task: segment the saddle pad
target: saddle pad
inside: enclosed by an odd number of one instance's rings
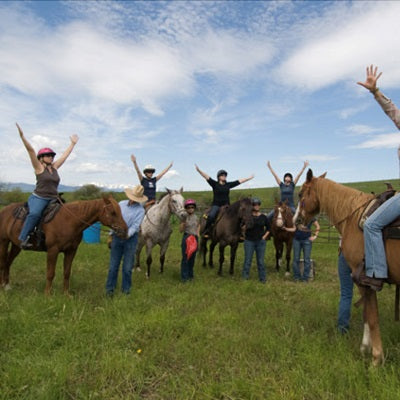
[[[61,206],[61,204],[57,199],[53,199],[48,205],[44,211],[41,222],[41,224],[50,222],[52,220],[59,210]],[[24,203],[24,204],[14,209],[13,214],[14,218],[22,220],[26,220],[25,219],[29,212],[28,203]]]

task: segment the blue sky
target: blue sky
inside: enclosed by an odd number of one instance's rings
[[[34,183],[34,177],[31,165],[17,133],[15,122],[19,123],[35,148],[50,146],[60,153],[68,146],[70,134],[76,133],[81,137],[73,153],[61,170],[62,183],[68,185],[95,184],[117,188],[137,184],[137,179],[129,155],[135,153],[140,167],[151,162],[160,171],[173,160],[173,169],[159,183],[159,188],[210,189],[194,168],[194,163],[213,177],[220,168],[228,170],[231,180],[256,174],[244,187],[270,187],[276,184],[265,164],[268,159],[281,177],[287,171],[297,174],[306,158],[316,175],[327,171],[331,179],[341,182],[397,178],[399,174],[397,148],[400,143],[399,132],[366,90],[355,83],[365,78],[365,67],[373,62],[384,72],[378,86],[400,106],[400,2],[291,1],[251,2],[126,2],[46,2],[0,2],[0,181]]]

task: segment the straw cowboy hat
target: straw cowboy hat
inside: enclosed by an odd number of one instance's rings
[[[138,185],[132,188],[127,188],[125,189],[125,193],[129,199],[134,201],[140,203],[146,202],[149,198],[143,194],[144,192],[144,188],[142,185]]]

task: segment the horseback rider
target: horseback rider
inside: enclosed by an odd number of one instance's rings
[[[309,164],[309,162],[305,160],[303,167],[294,180],[292,174],[288,172],[284,174],[283,182],[278,176],[272,167],[270,161],[268,161],[267,165],[271,173],[274,177],[280,189],[280,201],[283,202],[287,201],[288,207],[289,205],[294,215],[296,210],[295,211],[294,196],[295,186],[306,168]],[[274,209],[268,213],[267,217],[271,221],[274,213]]]
[[[212,179],[209,175],[199,169],[199,168],[195,163],[195,167],[197,171],[207,182],[212,188],[213,192],[213,199],[211,208],[206,217],[206,224],[205,228],[203,232],[204,237],[208,237],[209,232],[212,225],[214,223],[219,211],[220,207],[230,204],[229,193],[231,189],[254,178],[254,174],[247,178],[242,178],[231,182],[227,182],[227,178],[228,172],[222,169],[217,172],[217,180]]]
[[[44,210],[50,201],[58,197],[58,187],[60,180],[58,173],[58,169],[62,166],[72,151],[79,139],[77,135],[70,136],[70,144],[61,156],[54,162],[54,158],[56,154],[52,149],[47,147],[39,150],[37,154],[27,139],[26,139],[22,130],[18,124],[16,124],[22,141],[29,155],[36,177],[36,186],[28,201],[29,212],[24,222],[19,238],[21,242],[20,247],[23,249],[33,248],[33,244],[29,242],[31,233],[38,224]]]
[[[142,174],[136,160],[136,158],[132,153],[131,158],[134,165],[140,183],[144,188],[144,194],[148,199],[145,205],[146,209],[155,203],[156,199],[156,183],[169,171],[173,164],[172,161],[161,173],[154,177],[155,167],[150,164],[145,166]]]
[[[382,229],[400,216],[400,193],[398,193],[382,204],[376,211],[375,210],[366,221],[364,225],[365,271],[363,269],[363,265],[360,266],[358,276],[354,277],[356,283],[370,287],[374,290],[378,291],[382,289],[383,283],[388,279],[388,271],[385,251],[382,234]],[[366,88],[373,94],[375,99],[387,115],[394,123],[399,130],[400,128],[400,111],[391,100],[384,95],[376,85],[379,78],[383,72],[378,73],[378,68],[372,65],[366,68],[366,78],[365,82],[356,82],[360,85]]]

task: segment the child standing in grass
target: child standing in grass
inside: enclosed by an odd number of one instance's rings
[[[181,273],[181,279],[183,283],[194,279],[193,270],[198,244],[198,239],[200,227],[199,220],[195,214],[196,204],[195,200],[191,199],[187,199],[184,204],[184,206],[187,212],[187,217],[180,225],[179,229],[183,234],[181,246],[182,250]]]

